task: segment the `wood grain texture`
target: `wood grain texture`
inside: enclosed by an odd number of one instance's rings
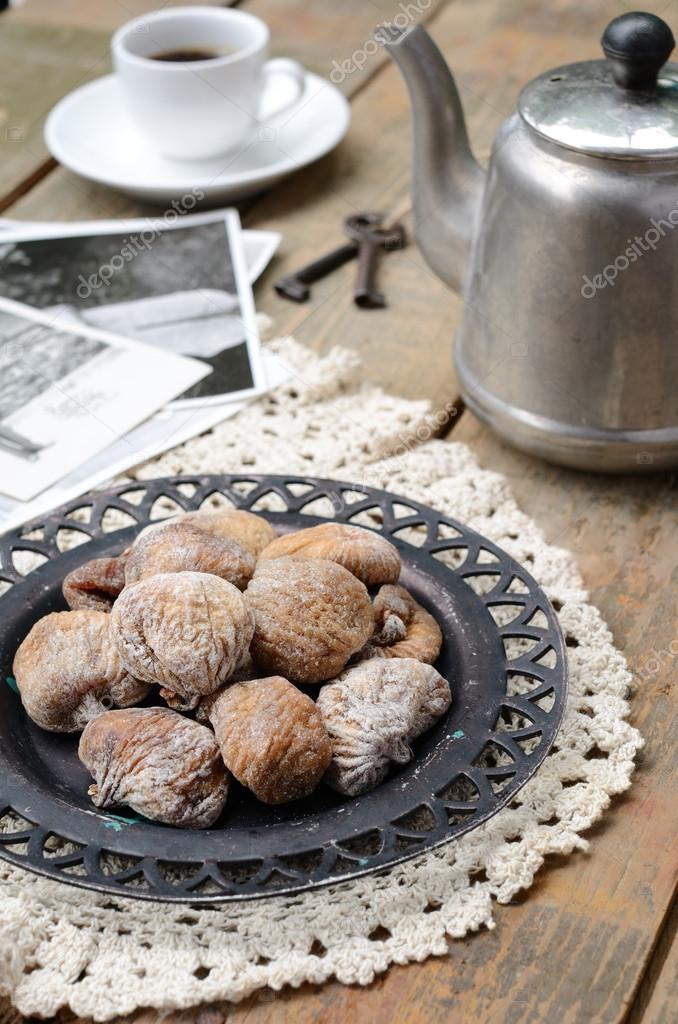
[[[43,25],[51,24],[60,27],[66,27],[90,29],[95,26],[101,31],[114,30],[131,19],[161,8],[165,8],[202,5],[217,6],[226,5],[212,0],[149,0],[124,0],[124,4],[116,0],[55,0],[25,0],[21,5],[11,8],[7,13],[6,18],[8,23]]]
[[[491,1024],[623,1024],[666,1024],[676,1018],[676,951],[666,940],[668,914],[676,879],[676,673],[678,553],[675,480],[667,476],[634,480],[570,473],[513,452],[466,412],[450,436],[470,445],[483,465],[507,475],[523,509],[540,524],[548,541],[575,550],[592,598],[606,618],[636,677],[632,713],[647,742],[633,787],[589,834],[591,851],[548,864],[524,899],[497,911],[497,929],[450,943],[449,955],[405,968],[395,967],[366,989],[330,983],[322,988],[262,992],[236,1006],[204,1008],[166,1018],[174,1024],[217,1024],[224,1019],[244,1024],[418,1024],[456,1019]],[[245,223],[283,231],[283,250],[256,293],[259,307],[275,316],[276,326],[321,352],[334,343],[353,347],[364,358],[366,377],[409,397],[429,397],[437,407],[456,397],[450,341],[462,304],[435,281],[415,247],[387,256],[380,279],[393,307],[382,312],[357,312],[351,303],[352,267],[315,286],[311,304],[299,307],[279,300],[270,287],[272,280],[318,254],[341,238],[340,223],[346,213],[369,205],[407,214],[409,119],[405,91],[394,69],[376,63],[348,77],[341,86],[354,98],[351,134],[336,152],[247,207]],[[513,0],[459,0],[442,5],[431,17],[432,31],[456,70],[476,152],[484,159],[498,123],[513,109],[518,90],[531,76],[559,63],[599,56],[598,39],[607,20],[629,8],[621,3],[586,4],[583,0]],[[361,45],[373,23],[387,17],[372,4],[255,0],[245,6],[267,18],[283,52],[291,52],[322,73]],[[11,211],[22,217],[65,219],[126,215],[139,212],[127,199],[83,183],[58,169],[33,188]],[[137,1024],[157,1024],[158,1014],[147,1012],[133,1017]]]
[[[107,35],[96,31],[54,26],[24,25],[0,18],[0,65],[3,69],[0,78],[0,201],[17,190],[25,179],[30,177],[50,159],[42,137],[44,121],[52,106],[64,95],[90,80],[106,73],[109,69],[109,45]]]
[[[650,965],[643,978],[626,1024],[674,1024],[678,1013],[678,899],[675,900],[657,940]]]

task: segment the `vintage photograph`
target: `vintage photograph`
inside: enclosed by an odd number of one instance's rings
[[[74,328],[69,317],[43,313],[0,298],[0,489],[7,495],[25,502],[144,420],[177,395],[185,392],[210,372],[203,362],[130,341],[86,326]]]
[[[158,411],[125,434],[72,469],[29,501],[19,501],[0,492],[0,531],[6,531],[48,511],[89,490],[98,487],[135,464],[152,458],[205,432],[242,411],[250,400],[246,398],[199,406],[173,402]],[[276,354],[263,350],[262,355],[267,391],[287,381],[292,373],[289,365]],[[0,436],[0,451],[14,440],[4,424]],[[30,438],[21,438],[24,446],[31,444]]]
[[[215,214],[178,216],[154,220],[149,218],[84,226],[3,230],[0,242],[0,296],[59,314],[81,324],[130,337],[163,350],[200,359],[209,366],[211,373],[180,397],[181,403],[204,404],[245,397],[261,391],[263,384],[261,357],[248,272],[239,238],[239,216],[234,210]]]

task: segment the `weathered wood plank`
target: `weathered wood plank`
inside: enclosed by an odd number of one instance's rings
[[[24,25],[3,20],[0,24],[0,61],[3,71],[0,81],[0,200],[17,190],[25,179],[30,177],[50,158],[42,137],[44,120],[56,101],[76,87],[109,71],[109,47],[107,35],[96,31],[54,26]]]
[[[60,0],[56,3],[52,0],[28,0],[20,5],[12,8],[6,14],[7,23],[12,23],[90,29],[96,25],[100,31],[114,30],[133,18],[158,9],[182,6],[207,5],[220,6],[215,0],[130,0],[125,0],[124,4],[107,0]]]
[[[676,935],[678,920],[678,902],[674,907],[654,954],[649,978],[644,979],[638,997],[626,1024],[673,1024],[678,1014],[678,943]]]
[[[642,1020],[643,1024],[673,1024],[676,1018],[676,1008],[678,1008],[678,944],[675,939],[668,953],[663,965],[661,974],[656,979],[647,1005],[638,1021]],[[631,1016],[627,1024],[637,1024]]]

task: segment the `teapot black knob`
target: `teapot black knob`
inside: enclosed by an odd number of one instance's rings
[[[660,69],[668,59],[676,43],[670,28],[662,19],[652,13],[632,12],[621,15],[609,23],[601,39],[603,51],[612,64],[612,74],[617,85],[627,90],[652,93],[656,88],[657,77]]]

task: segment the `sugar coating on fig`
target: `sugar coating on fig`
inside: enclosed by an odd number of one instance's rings
[[[70,609],[89,609],[109,611],[125,584],[125,567],[127,552],[116,557],[92,559],[84,563],[65,576],[62,585],[63,595]]]
[[[410,742],[431,727],[451,704],[450,685],[433,667],[413,659],[373,660],[361,662],[321,689],[317,702],[332,743],[333,755],[325,779],[332,788],[345,795],[356,796],[373,788],[385,778],[392,763],[405,764],[413,757]]]
[[[126,707],[142,700],[149,691],[148,683],[133,677],[122,662],[111,632],[111,617],[107,612],[87,609],[50,613],[35,624],[16,652],[13,670],[25,710],[32,720],[44,729],[55,732],[69,732],[81,730],[93,718],[114,705]]]
[[[114,637],[123,663],[135,677],[162,685],[161,694],[172,707],[191,709],[196,706],[201,696],[211,693],[223,685],[246,658],[254,628],[253,617],[238,589],[218,576],[193,571],[152,576],[127,586],[114,605],[111,616]]]
[[[245,599],[254,616],[255,626],[251,652],[255,662],[263,672],[299,682],[313,684],[333,677],[344,667],[352,654],[361,649],[372,633],[374,617],[366,587],[347,570],[334,562],[318,559],[282,557],[260,562],[245,594]]]
[[[213,574],[226,580],[242,591],[254,572],[255,559],[245,548],[233,540],[217,537],[184,522],[176,522],[161,526],[137,540],[128,556],[125,569],[125,581],[128,585],[161,573],[175,573],[187,571]]]
[[[137,708],[104,714],[89,724],[83,732],[79,746],[79,757],[96,782],[88,790],[95,805],[102,808],[126,804],[146,817],[159,822],[184,828],[207,828],[215,822],[223,810],[228,794],[229,778],[214,737],[209,729],[166,708]]]
[[[209,701],[208,714],[225,762],[232,774],[260,800],[267,804],[279,804],[308,796],[319,784],[332,756],[332,747],[320,714],[314,702],[284,678],[277,676],[230,685]]]
[[[260,556],[262,560],[288,556],[310,557],[327,559],[343,566],[367,586],[396,582],[399,576],[401,565],[399,553],[393,544],[375,532],[354,525],[337,523],[325,523],[278,537],[264,549]]]
[[[377,655],[386,658],[414,658],[425,663],[434,664],[440,652],[443,640],[442,632],[434,617],[421,606],[404,587],[397,585],[383,585],[373,601],[375,616],[375,632],[370,643],[377,648]]]

